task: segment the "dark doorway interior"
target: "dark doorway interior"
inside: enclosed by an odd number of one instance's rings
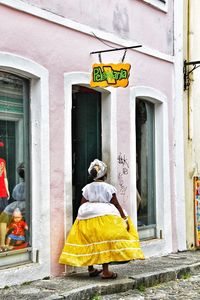
[[[141,99],[137,99],[136,104],[136,168],[137,188],[138,226],[145,226],[154,225],[156,221],[155,220],[155,168],[155,126],[154,122],[155,116],[155,108],[153,103]]]
[[[73,196],[73,220],[75,220],[80,203],[82,192],[82,188],[89,182],[88,169],[90,162],[96,158],[101,159],[102,155],[101,150],[102,149],[101,144],[101,93],[100,93],[88,88],[76,85],[73,86],[72,103],[72,174]]]

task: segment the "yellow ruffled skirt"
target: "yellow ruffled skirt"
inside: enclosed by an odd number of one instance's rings
[[[106,215],[84,220],[76,219],[67,238],[58,263],[79,267],[112,262],[119,262],[137,259],[144,259],[143,253],[140,247],[138,234],[133,224],[132,220],[128,218],[129,229],[127,231],[125,222],[121,217],[113,215]]]

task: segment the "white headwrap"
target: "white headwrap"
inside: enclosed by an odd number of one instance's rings
[[[91,174],[91,170],[94,168],[95,168],[97,172],[97,176],[93,179],[95,180],[100,178],[104,176],[107,172],[107,167],[105,163],[97,159],[96,159],[92,162],[91,163],[88,169],[89,174]]]

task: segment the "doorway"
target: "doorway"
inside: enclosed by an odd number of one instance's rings
[[[140,238],[146,239],[149,238],[154,238],[156,235],[156,218],[155,195],[155,105],[151,102],[144,99],[137,98],[136,103],[136,169],[137,191],[137,221],[139,232],[144,234],[140,234]]]
[[[101,114],[101,93],[89,88],[82,86],[77,85],[73,85],[72,88],[72,198],[73,220],[75,220],[80,204],[81,197],[82,193],[82,189],[86,184],[90,182],[88,174],[88,169],[90,162],[94,160],[95,158],[102,159],[102,137]]]

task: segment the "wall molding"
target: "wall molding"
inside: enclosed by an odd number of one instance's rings
[[[60,16],[32,5],[23,2],[19,0],[0,0],[0,4],[10,7],[14,9],[34,16],[51,22],[83,33],[94,37],[93,33],[101,39],[122,47],[134,46],[140,44],[140,41],[133,40],[129,40],[120,38],[116,35],[82,24]],[[141,48],[129,50],[132,51],[136,51],[156,58],[167,62],[174,63],[174,58],[172,55],[168,55],[164,53],[151,48],[144,44]],[[94,49],[94,51],[96,50],[98,49]]]

